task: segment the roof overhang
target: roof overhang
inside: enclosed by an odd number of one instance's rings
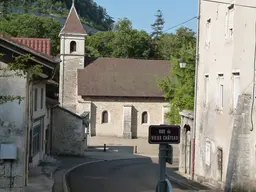
[[[51,79],[56,73],[56,71],[60,62],[60,60],[61,59],[52,57],[53,58],[48,57],[26,47],[15,43],[10,40],[0,37],[0,49],[2,49],[2,51],[1,52],[5,55],[1,57],[6,61],[8,61],[6,63],[13,61],[15,57],[28,54],[32,56],[31,57],[28,62],[28,64],[38,64],[42,66],[42,71],[43,72],[38,75],[37,79]]]

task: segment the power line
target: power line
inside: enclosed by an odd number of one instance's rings
[[[203,0],[201,1],[216,3],[229,5],[233,5],[232,4],[236,6],[248,8],[256,8],[256,6],[246,5],[238,4],[234,3],[230,3],[216,0]]]
[[[197,16],[194,17],[181,23],[174,26],[163,31],[164,32],[165,32],[172,29],[184,24],[189,22],[190,21],[191,21],[198,18]]]
[[[216,3],[230,5],[234,4],[235,6],[249,8],[256,8],[256,6],[245,5],[233,3],[231,3],[215,0],[201,0],[207,2]],[[198,17],[196,16],[192,18],[181,23],[167,29],[162,32],[164,32],[168,31],[179,26],[187,23],[195,19],[198,19]]]

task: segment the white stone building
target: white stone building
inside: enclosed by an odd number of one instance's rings
[[[217,1],[199,0],[200,6],[199,53],[197,94],[196,111],[195,153],[194,176],[199,180],[208,182],[226,189],[238,186],[246,187],[250,188],[255,187],[256,171],[256,147],[255,113],[254,106],[255,93],[253,87],[255,83],[255,64],[256,18],[256,0],[232,0]],[[190,174],[193,174],[193,170],[190,170]]]
[[[51,80],[56,72],[60,60],[49,55],[50,51],[50,41],[47,39],[17,38],[9,37],[4,35],[0,35],[0,52],[4,55],[0,57],[0,83],[1,81],[0,92],[1,95],[11,95],[24,97],[20,104],[18,101],[8,102],[0,105],[0,144],[14,144],[17,155],[15,159],[4,159],[4,156],[0,156],[0,165],[1,169],[0,184],[0,188],[6,190],[12,187],[12,191],[22,191],[23,187],[27,184],[27,177],[30,168],[37,166],[40,160],[42,160],[45,153],[45,141],[50,138],[46,138],[47,127],[46,125],[47,121],[46,104],[45,106],[46,92],[46,84],[51,82]],[[42,73],[30,81],[25,77],[20,77],[15,75],[15,72],[8,70],[7,66],[10,62],[14,62],[14,59],[24,54],[30,54],[31,58],[25,63],[28,65],[40,65],[42,68]],[[13,170],[11,179],[9,172],[11,161]],[[1,147],[1,152],[5,149]]]
[[[61,57],[59,91],[59,99],[60,105],[76,113],[81,114],[88,111],[90,115],[90,129],[91,135],[95,135],[114,136],[131,138],[134,137],[148,137],[148,128],[150,124],[160,124],[164,123],[164,115],[168,109],[168,102],[163,98],[163,94],[157,86],[157,79],[169,75],[171,66],[169,61],[155,60],[124,59],[112,58],[99,58],[93,61],[87,59],[85,51],[85,40],[86,32],[82,26],[75,8],[73,4],[63,29],[60,31],[61,45]]]

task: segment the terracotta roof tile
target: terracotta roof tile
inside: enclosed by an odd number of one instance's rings
[[[60,62],[59,58],[57,57],[51,56],[51,54],[47,54],[50,52],[50,40],[46,39],[34,38],[19,38],[13,37],[0,33],[0,39],[6,40],[5,41],[16,45],[19,46],[25,50],[26,50],[39,56],[47,59],[51,61],[56,63]],[[35,43],[37,42],[41,42],[39,44]],[[33,39],[35,40],[32,40]]]
[[[163,97],[163,92],[159,88],[157,84],[157,78],[161,78],[170,74],[171,66],[170,61],[162,60],[149,60],[131,59],[109,58],[99,58],[87,66],[83,69],[78,69],[78,94],[82,96],[111,96],[134,97]]]
[[[51,54],[51,44],[50,39],[38,38],[26,38],[12,37],[12,39],[13,39],[17,42],[27,46],[28,47],[36,51],[50,56]]]
[[[62,29],[60,33],[60,34],[73,33],[82,34],[86,34],[86,32],[80,20],[74,5],[72,5],[71,9],[68,16],[63,28]]]

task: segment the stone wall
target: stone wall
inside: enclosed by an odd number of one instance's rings
[[[166,111],[166,105],[168,105],[168,102],[161,98],[112,98],[100,97],[94,98],[83,98],[83,102],[78,102],[77,111],[80,113],[90,110],[91,112],[91,133],[97,136],[113,136],[130,138],[143,137],[148,137],[148,129],[149,125],[154,124],[158,125],[164,123],[164,115]],[[109,116],[108,123],[102,123],[102,115],[103,111],[107,111]],[[143,111],[148,113],[148,123],[142,123],[142,115]]]
[[[86,141],[85,126],[84,119],[78,115],[68,110],[61,107],[56,107],[52,109],[52,153],[55,154],[72,155],[76,155],[83,156],[86,145]]]
[[[244,189],[251,189],[256,187],[255,180],[255,175],[256,173],[254,167],[255,161],[251,165],[251,159],[255,160],[255,152],[254,145],[256,138],[251,136],[253,136],[251,130],[250,132],[251,126],[251,120],[250,116],[251,112],[251,100],[252,100],[250,95],[241,95],[239,98],[237,108],[234,119],[232,138],[231,142],[227,172],[226,185],[226,191],[231,191],[233,188],[240,187]]]
[[[62,56],[62,61],[60,64],[60,72],[59,79],[60,77],[59,84],[59,98],[60,106],[64,107],[71,111],[75,112],[76,108],[77,96],[77,69],[82,68],[83,68],[84,64],[84,56],[74,56],[70,55],[68,56]]]
[[[22,128],[18,127],[11,123],[5,122],[0,119],[0,143],[3,144],[16,144],[17,146],[17,160],[13,160],[12,165],[11,167],[11,165],[10,161],[0,159],[0,192],[12,191],[13,192],[22,192],[25,184],[24,181],[25,172],[24,174],[25,166],[24,160],[25,156],[24,137],[24,132]],[[11,186],[11,191],[10,189]]]

